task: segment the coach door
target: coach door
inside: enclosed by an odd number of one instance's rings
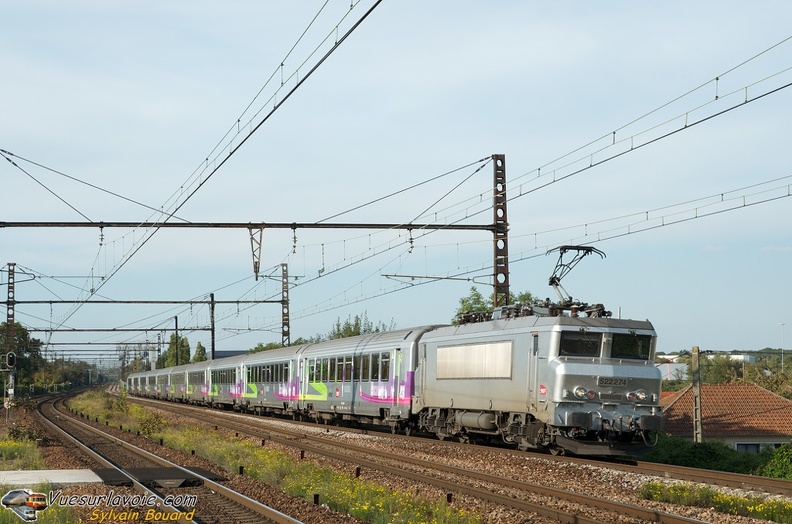
[[[531,334],[528,361],[527,377],[528,389],[528,401],[527,405],[529,409],[536,410],[538,405],[538,387],[539,351],[539,336],[536,331]]]
[[[314,371],[312,367],[315,363],[315,359],[310,359],[299,356],[296,357],[298,364],[298,371],[299,381],[297,399],[297,409],[301,410],[308,409],[307,402],[307,394],[310,390],[310,381],[313,379]]]
[[[400,398],[402,397],[403,393],[401,386],[401,377],[402,353],[400,348],[396,348],[391,354],[391,366],[393,369],[393,383],[392,406],[397,409],[400,403]],[[394,412],[398,412],[398,409],[391,411]]]

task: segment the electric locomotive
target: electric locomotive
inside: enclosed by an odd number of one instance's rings
[[[615,455],[634,454],[649,444],[653,433],[662,429],[663,419],[659,403],[661,375],[653,363],[656,334],[650,322],[606,318],[597,305],[587,317],[578,313],[566,314],[561,308],[516,307],[500,310],[492,320],[432,330],[422,337],[416,370],[413,410],[418,428],[435,433],[438,437],[465,440],[497,437],[522,449],[532,448],[586,455]]]

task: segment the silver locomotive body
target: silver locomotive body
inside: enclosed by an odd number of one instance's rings
[[[419,428],[435,433],[440,438],[470,439],[491,436],[515,444],[521,449],[536,448],[590,455],[616,455],[633,452],[645,442],[648,432],[662,429],[662,417],[659,405],[661,374],[653,364],[656,334],[650,322],[591,317],[561,316],[523,316],[514,318],[443,328],[427,333],[421,340],[416,371],[416,388],[413,407]]]

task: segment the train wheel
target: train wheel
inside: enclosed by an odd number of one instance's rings
[[[411,425],[409,424],[405,426],[404,430],[404,434],[407,436],[411,436],[413,432],[413,429]]]
[[[563,448],[557,447],[551,447],[549,450],[551,455],[556,456],[560,456],[565,455],[565,451]]]

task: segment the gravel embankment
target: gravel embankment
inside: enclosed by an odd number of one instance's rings
[[[363,435],[331,431],[335,438],[356,440],[381,449],[427,458],[441,456],[450,464],[572,491],[576,491],[629,504],[640,505],[687,516],[705,522],[716,522],[720,524],[757,524],[765,521],[727,515],[710,509],[674,506],[642,500],[637,495],[639,487],[648,480],[669,480],[626,473],[597,465],[577,465],[550,461],[531,453],[516,458],[492,452],[481,446],[447,447],[435,441],[420,439],[394,441],[386,435]],[[344,524],[361,522],[356,519],[290,496],[250,478],[220,471],[216,466],[193,456],[165,449],[148,440],[114,430],[125,439],[141,447],[156,450],[180,465],[197,466],[219,473],[229,479],[227,485],[306,523],[324,524],[330,522]],[[543,523],[552,521],[532,514],[528,514],[455,495],[453,506],[482,515],[482,523]],[[391,489],[438,500],[446,500],[446,493],[430,486],[416,485],[409,481],[372,471],[364,471],[360,477],[387,486]],[[57,443],[43,448],[49,467],[53,469],[86,467],[75,454]],[[110,488],[102,486],[70,488],[76,493],[102,493]],[[348,472],[354,468],[347,463],[337,463],[331,460],[318,459],[322,464]],[[203,424],[195,419],[178,417],[162,412],[172,423]],[[558,500],[555,507],[564,511],[576,512],[571,504]],[[327,434],[326,429],[317,427],[315,431]],[[207,430],[215,431],[213,425],[206,425]],[[287,423],[266,419],[268,423]],[[297,450],[284,450],[295,455]]]

